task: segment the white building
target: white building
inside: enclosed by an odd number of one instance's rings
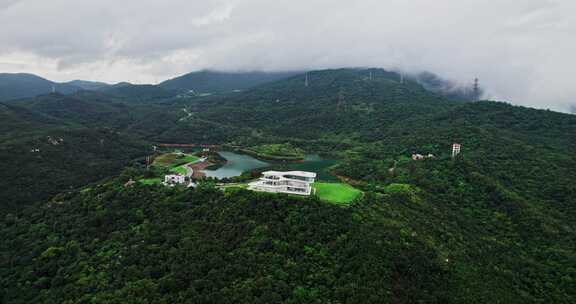
[[[164,184],[167,185],[174,185],[185,184],[185,176],[183,175],[178,174],[174,174],[172,175],[165,175]]]
[[[258,181],[250,183],[248,188],[251,190],[278,193],[283,193],[303,195],[310,195],[312,192],[312,185],[316,177],[316,173],[301,171],[290,171],[286,172],[274,171],[266,171]]]

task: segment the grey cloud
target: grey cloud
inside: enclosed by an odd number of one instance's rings
[[[21,0],[0,0],[0,10],[5,9],[14,4],[20,1]]]
[[[64,0],[42,1],[0,1],[0,45],[0,69],[16,69],[25,58],[36,58],[28,65],[28,71],[59,80],[78,78],[114,81],[154,82],[196,69],[209,68],[228,70],[287,70],[355,66],[373,66],[417,72],[428,70],[464,85],[479,77],[489,96],[518,104],[568,111],[571,104],[576,104],[576,87],[572,84],[573,56],[576,52],[576,21],[572,16],[576,3],[570,0],[502,0],[496,1],[474,0],[361,0],[357,1],[299,0],[235,0],[201,1],[168,0],[82,1]]]

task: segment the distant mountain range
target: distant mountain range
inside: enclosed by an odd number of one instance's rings
[[[227,72],[204,70],[186,74],[163,82],[157,85],[139,85],[123,82],[113,85],[101,82],[78,80],[62,83],[54,82],[36,75],[20,73],[16,74],[0,73],[0,101],[33,97],[53,92],[64,94],[71,94],[82,90],[99,91],[123,99],[144,102],[173,97],[178,95],[193,96],[208,94],[226,93],[245,90],[265,84],[289,78],[298,75],[304,75],[304,72]],[[452,100],[474,100],[478,98],[472,88],[459,86],[432,73],[423,73],[406,77],[421,84],[425,89],[444,96]],[[401,78],[399,73],[388,72],[392,78]],[[360,69],[368,72],[372,69]]]
[[[69,94],[81,90],[82,88],[71,83],[57,83],[32,74],[18,73],[19,74],[0,73],[0,100],[5,100],[32,97],[51,92],[55,90],[64,94]]]
[[[62,83],[54,82],[36,75],[20,73],[15,74],[5,73],[0,74],[0,101],[23,98],[27,98],[50,93],[54,91],[63,94],[71,94],[82,90],[99,91],[121,98],[137,99],[141,101],[171,97],[183,92],[188,93],[217,93],[230,92],[236,90],[244,90],[262,84],[293,76],[299,72],[232,72],[201,71],[191,73],[165,81],[158,85],[137,85],[124,82],[112,85],[101,82],[78,80]]]

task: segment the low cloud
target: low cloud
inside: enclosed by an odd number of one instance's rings
[[[209,68],[225,70],[287,70],[341,67],[374,66],[411,72],[431,71],[462,85],[470,84],[475,77],[479,78],[487,96],[517,104],[568,111],[571,104],[576,104],[576,88],[573,84],[572,73],[576,51],[576,19],[572,15],[576,8],[576,2],[568,0],[504,0],[496,1],[474,0],[362,0],[356,1],[302,0],[225,0],[203,1],[167,0],[83,1],[62,0],[44,1],[0,1],[0,70],[6,72],[32,72],[56,80],[78,78],[109,81],[155,82],[194,70]]]

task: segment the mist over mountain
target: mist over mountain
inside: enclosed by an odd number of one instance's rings
[[[193,71],[203,70],[254,71],[314,70],[343,67],[374,66],[392,70],[398,69],[417,74],[423,71],[431,71],[447,79],[465,85],[478,77],[491,98],[532,107],[568,111],[576,95],[572,79],[571,57],[574,52],[576,22],[570,13],[576,9],[575,1],[501,0],[496,3],[477,0],[445,0],[440,3],[420,0],[385,2],[361,0],[352,5],[346,2],[331,3],[321,0],[268,2],[260,0],[224,0],[197,2],[174,0],[163,2],[125,0],[119,9],[112,0],[83,2],[63,0],[54,3],[16,0],[0,6],[2,17],[0,21],[0,70],[8,72],[30,72],[60,82],[76,79],[96,80],[112,83],[123,81],[141,84],[154,83]],[[27,20],[39,20],[42,30],[30,25]],[[75,19],[69,20],[68,11],[75,11]]]
[[[473,83],[466,84],[458,83],[449,80],[443,79],[439,76],[429,72],[424,72],[412,77],[427,89],[447,97],[454,100],[475,101],[481,99],[484,93],[484,89],[479,86],[477,92],[475,91]]]
[[[414,0],[410,1],[246,0],[144,0],[52,1],[0,0],[0,304],[57,303],[126,304],[249,304],[576,303],[576,88],[573,77],[576,48],[576,0]]]
[[[53,91],[63,94],[71,94],[82,90],[99,91],[120,98],[143,101],[158,100],[173,97],[181,93],[187,94],[222,93],[244,90],[298,75],[303,79],[307,72],[229,72],[204,70],[190,73],[164,81],[157,85],[142,85],[125,82],[114,84],[81,80],[76,80],[64,83],[57,83],[32,74],[1,74],[0,79],[0,86],[4,89],[0,93],[0,100],[6,100],[19,98],[32,97],[49,93]],[[412,75],[402,72],[385,72],[393,79],[399,80],[403,77],[418,82],[426,89],[454,100],[469,101],[478,99],[471,86],[462,86],[429,72]],[[354,68],[367,71],[365,77],[370,77],[370,70],[382,74],[383,69],[367,68]],[[478,95],[482,94],[481,87]]]

